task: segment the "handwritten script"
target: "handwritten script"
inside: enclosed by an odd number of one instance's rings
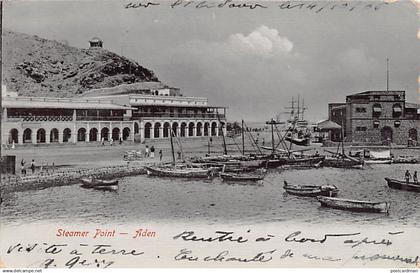
[[[416,266],[419,262],[418,251],[400,253],[398,247],[393,248],[394,244],[404,238],[410,240],[404,231],[388,232],[381,235],[376,234],[372,237],[360,231],[350,232],[330,232],[322,234],[298,230],[291,232],[261,233],[249,229],[242,232],[235,230],[216,230],[212,232],[206,231],[185,230],[172,234],[163,234],[152,243],[147,245],[150,241],[145,236],[141,242],[138,236],[121,236],[117,238],[106,237],[102,239],[117,242],[124,240],[123,247],[117,247],[110,243],[97,243],[97,239],[88,236],[83,238],[86,243],[75,243],[71,241],[81,238],[65,237],[66,241],[62,242],[63,238],[59,237],[61,242],[33,242],[29,243],[17,242],[10,245],[3,251],[7,255],[26,259],[32,256],[38,262],[37,266],[45,268],[62,267],[66,268],[81,267],[107,268],[113,266],[124,266],[126,261],[130,260],[130,264],[144,265],[145,263],[155,265],[172,265],[190,263],[197,264],[261,264],[273,263],[273,265],[289,264],[294,262],[299,263],[304,260],[325,264],[330,262],[335,266],[339,266],[350,261],[357,265],[364,265],[381,261],[391,263],[391,265]],[[171,245],[170,249],[154,247],[157,239],[161,245]],[[135,234],[147,231],[140,228]],[[71,231],[60,230],[60,234]],[[107,230],[103,232],[112,232],[115,230]]]
[[[222,0],[224,1],[205,1],[174,0],[176,1],[148,1],[130,2],[124,5],[124,9],[143,9],[152,8],[160,6],[168,6],[172,9],[180,9],[184,8],[191,9],[230,9],[253,10],[261,10],[270,9],[300,11],[307,11],[316,13],[332,11],[345,11],[350,12],[360,10],[366,10],[377,11],[390,3],[382,1],[374,2],[352,1],[260,1],[262,2],[254,1],[250,2],[246,1]]]

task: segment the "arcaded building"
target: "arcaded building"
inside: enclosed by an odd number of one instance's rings
[[[27,144],[69,143],[86,142],[117,141],[143,141],[148,139],[167,138],[172,130],[177,137],[203,137],[218,136],[226,132],[226,107],[208,106],[208,98],[183,96],[178,88],[169,87],[159,82],[144,82],[114,87],[93,90],[86,92],[82,97],[72,98],[31,97],[8,96],[2,93],[1,140],[2,145],[14,143],[16,145]]]
[[[420,126],[420,105],[406,102],[405,91],[367,91],[347,96],[345,103],[329,103],[329,119],[343,126],[345,133],[345,141],[365,143],[379,143],[383,144],[387,143],[404,144],[412,143],[418,145]]]

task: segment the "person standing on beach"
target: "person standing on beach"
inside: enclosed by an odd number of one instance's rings
[[[408,169],[407,171],[406,169],[405,176],[406,183],[409,183],[410,177],[411,179],[411,175]]]
[[[101,143],[103,147],[105,144],[105,140],[103,136],[101,139]]]
[[[146,145],[145,150],[145,157],[149,157],[149,149],[148,145]]]
[[[163,154],[161,149],[159,152],[159,157],[161,162],[162,160],[162,158]]]
[[[23,158],[22,157],[21,164],[21,174],[24,174],[25,172],[25,162]]]
[[[36,173],[35,172],[35,167],[36,169],[35,164],[35,163],[34,159],[32,159],[30,167],[32,171],[32,174]]]
[[[155,153],[155,149],[154,146],[151,146],[150,151],[150,157],[153,158],[154,158]]]
[[[417,171],[415,171],[413,175],[413,180],[415,184],[419,184],[418,180]]]

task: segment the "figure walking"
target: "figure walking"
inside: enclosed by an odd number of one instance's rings
[[[21,164],[21,172],[22,176],[24,174],[26,174],[25,165],[26,162],[25,162],[23,158],[22,157]]]
[[[153,146],[151,146],[150,151],[150,157],[153,158],[154,158],[155,154],[155,147]]]
[[[409,183],[411,176],[410,172],[408,171],[410,170],[406,170],[405,175],[406,184],[407,183]]]
[[[145,157],[149,157],[149,149],[148,145],[146,145],[145,150]]]
[[[418,180],[417,171],[415,171],[413,175],[413,180],[415,184],[419,184]]]
[[[161,162],[162,160],[162,158],[163,154],[161,149],[159,152],[159,157]]]
[[[32,159],[30,167],[32,172],[33,175],[35,172],[35,168],[36,168],[34,159]]]

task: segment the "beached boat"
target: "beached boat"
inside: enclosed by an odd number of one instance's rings
[[[338,189],[335,185],[320,185],[322,186],[314,185],[293,185],[286,182],[288,181],[284,181],[284,185],[283,187],[288,194],[296,195],[301,196],[315,197],[316,196],[327,196],[332,197],[336,196],[339,190]]]
[[[173,177],[180,178],[211,178],[216,170],[218,168],[209,168],[191,167],[175,165],[176,166],[146,166],[145,168],[149,176]]]
[[[377,202],[365,201],[355,200],[336,198],[330,197],[318,196],[317,198],[323,207],[328,207],[336,209],[353,211],[358,212],[386,213],[389,213],[390,206],[390,202]]]
[[[279,157],[262,161],[260,164],[261,167],[270,168],[276,168],[282,166],[288,165],[293,166],[299,165],[312,166],[316,166],[322,162],[325,158],[325,156],[306,156],[302,157],[291,158],[285,157]]]
[[[417,192],[420,192],[420,184],[411,183],[407,183],[407,182],[395,179],[393,179],[386,177],[385,180],[387,181],[387,185],[391,188],[401,190]]]
[[[419,162],[418,159],[412,156],[400,156],[396,158],[394,158],[392,163],[397,164],[415,164]]]
[[[118,180],[114,179],[110,180],[97,179],[93,178],[82,178],[81,181],[82,184],[81,187],[86,188],[90,188],[102,190],[118,190]]]
[[[343,168],[363,168],[363,161],[352,159],[340,157],[333,157],[329,158],[325,158],[320,165],[321,165],[321,167]]]
[[[380,159],[366,160],[365,158],[364,163],[367,164],[389,164],[393,163],[393,160],[391,159]]]

